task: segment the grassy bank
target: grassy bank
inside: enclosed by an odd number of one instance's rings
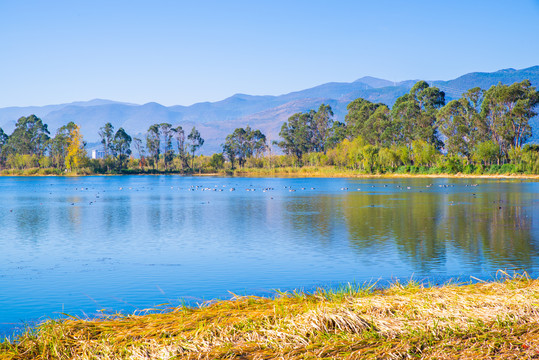
[[[204,171],[184,173],[179,171],[162,171],[149,169],[145,170],[126,170],[120,173],[109,173],[105,174],[93,173],[87,170],[68,172],[64,172],[57,169],[46,168],[44,169],[37,168],[17,170],[11,169],[7,169],[0,171],[0,176],[65,176],[69,177],[84,176],[104,176],[127,175],[169,175],[192,176],[227,176],[250,177],[310,177],[333,178],[470,178],[539,179],[539,175],[534,174],[516,173],[474,173],[470,174],[458,173],[428,173],[430,172],[417,173],[401,172],[377,174],[372,174],[361,172],[357,170],[348,169],[331,166],[312,166],[292,167],[262,168],[244,168],[232,170],[220,170],[208,169]]]
[[[317,358],[340,359],[384,358],[391,359],[419,358],[432,359],[458,358],[465,359],[522,359],[539,357],[539,281],[520,276],[503,281],[462,285],[453,284],[428,288],[412,283],[405,286],[396,284],[385,290],[351,287],[333,292],[321,290],[314,294],[283,294],[274,299],[247,297],[207,304],[199,308],[176,308],[164,313],[113,317],[102,320],[69,319],[61,321],[50,321],[21,336],[13,342],[5,341],[0,345],[0,359],[223,359],[313,359]]]
[[[358,171],[359,170],[345,169],[331,166],[321,167],[302,166],[304,167],[259,168],[251,168],[237,169],[232,172],[224,173],[214,173],[217,175],[229,175],[249,177],[262,177],[266,176],[273,177],[307,177],[364,178],[496,178],[519,179],[539,179],[539,175],[534,174],[512,173],[487,173],[483,174],[479,173],[466,174],[462,173],[409,173],[405,172],[401,173],[393,173],[371,174]]]

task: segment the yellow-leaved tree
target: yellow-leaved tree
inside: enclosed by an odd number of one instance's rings
[[[80,167],[87,155],[85,150],[84,145],[80,131],[80,127],[76,124],[69,134],[67,154],[65,160],[66,167],[71,171],[81,168]]]

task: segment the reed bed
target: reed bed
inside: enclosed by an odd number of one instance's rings
[[[520,275],[498,281],[470,284],[446,284],[442,286],[430,287],[411,282],[405,285],[397,283],[385,289],[377,289],[372,286],[349,286],[338,291],[320,290],[313,294],[295,293],[281,293],[274,299],[255,297],[236,297],[232,300],[211,302],[197,308],[179,307],[162,312],[123,316],[119,315],[97,320],[69,319],[48,321],[13,340],[0,343],[0,359],[320,359],[539,359],[539,281]]]

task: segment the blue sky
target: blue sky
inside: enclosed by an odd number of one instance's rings
[[[221,100],[235,93],[262,95],[276,95],[306,88],[332,81],[348,82],[367,75],[398,81],[408,79],[447,80],[472,71],[493,71],[510,67],[519,69],[539,64],[539,0],[491,1],[476,0],[458,1],[285,1],[278,0],[242,1],[133,1],[60,1],[0,0],[0,107],[51,104],[100,98],[137,103],[156,102],[166,105],[189,105],[196,102]]]

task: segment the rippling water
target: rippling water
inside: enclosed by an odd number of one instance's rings
[[[317,179],[238,178],[161,176],[119,176],[113,177],[50,178],[0,178],[0,333],[10,334],[23,323],[29,324],[64,313],[95,316],[99,309],[107,312],[132,311],[162,304],[194,303],[218,297],[229,297],[230,293],[268,295],[275,289],[286,290],[352,282],[414,278],[440,280],[451,278],[490,277],[499,269],[525,270],[535,276],[539,265],[539,183],[520,181],[433,179]]]

